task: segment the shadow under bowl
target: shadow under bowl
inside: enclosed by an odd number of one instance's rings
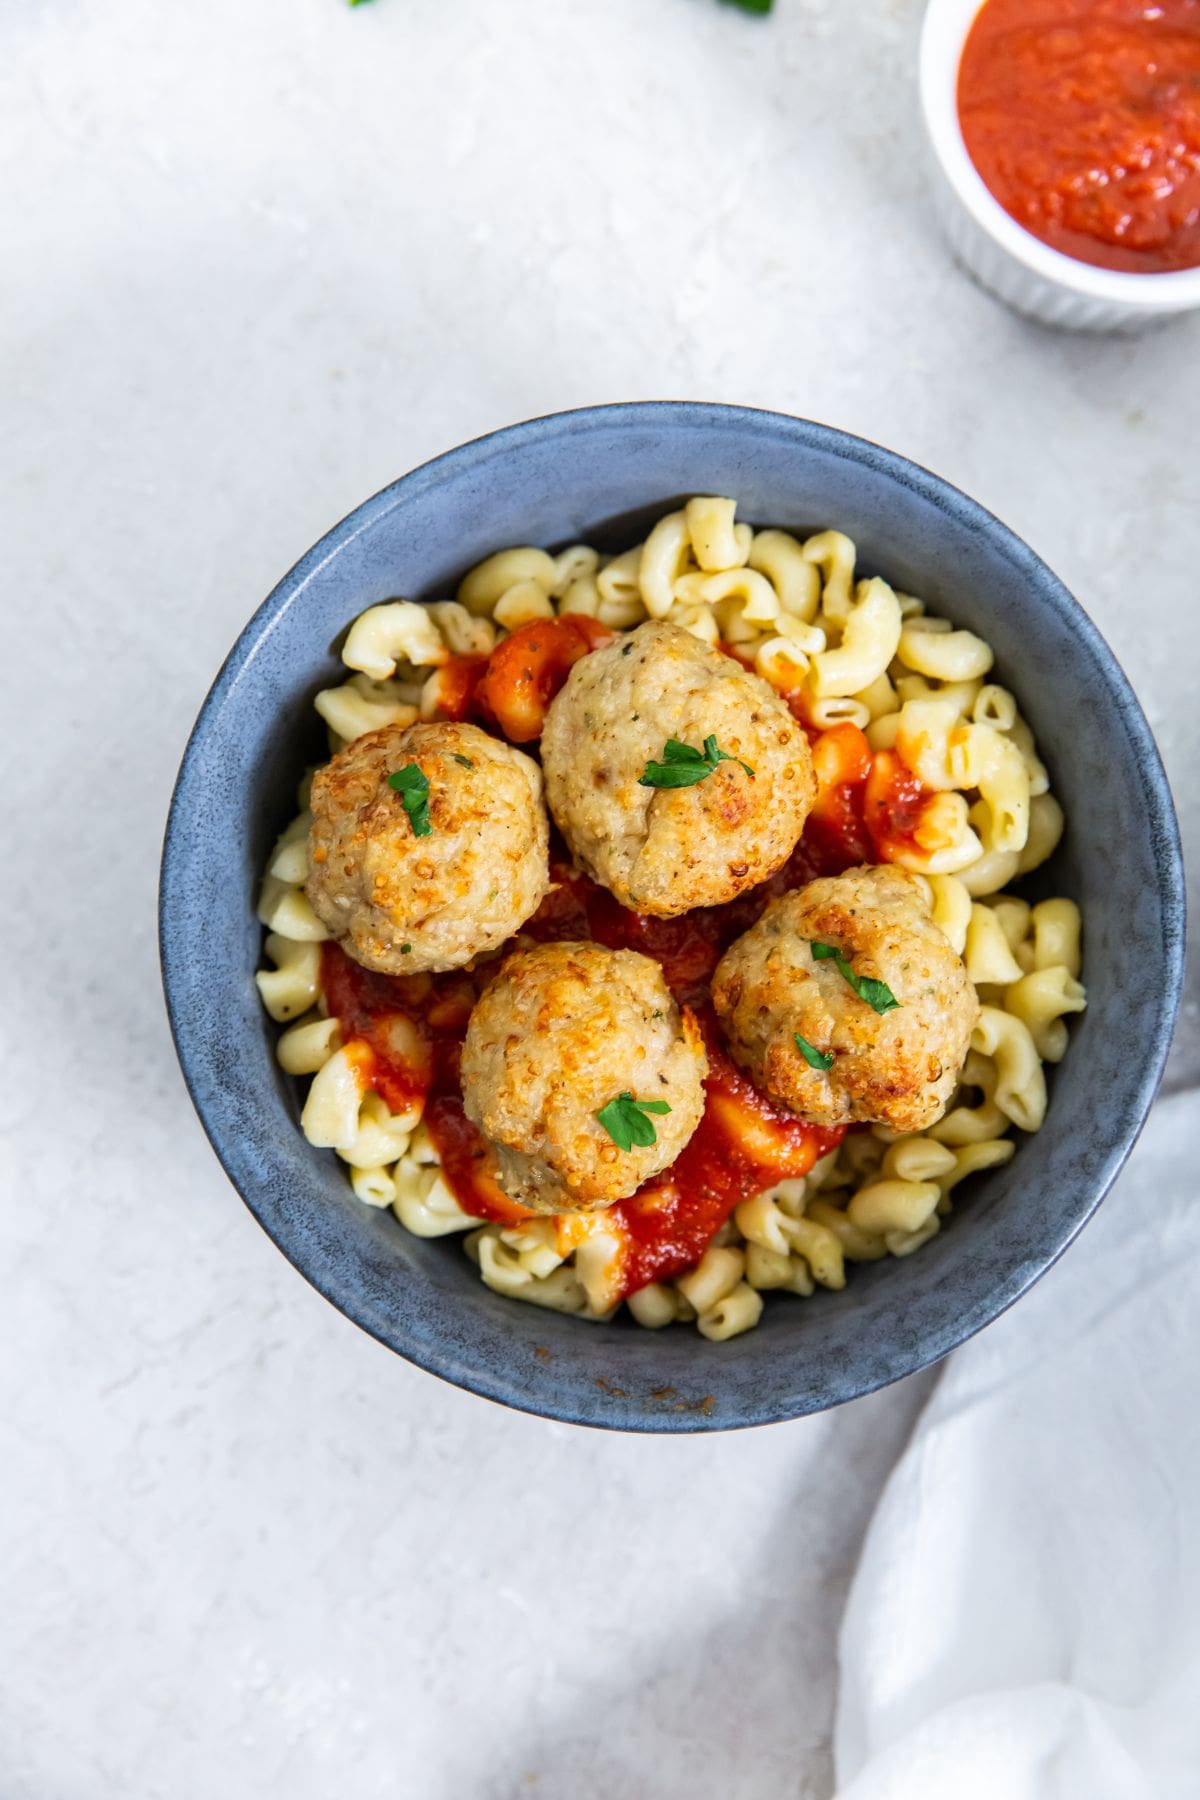
[[[1139,1132],[1161,1077],[1181,987],[1184,902],[1181,857],[1170,792],[1149,728],[1123,673],[1085,613],[1033,551],[975,502],[902,457],[828,427],[766,412],[698,403],[643,403],[592,408],[530,421],[457,448],[397,481],[338,524],[282,581],[243,631],[204,704],[184,757],[167,824],[160,894],[161,955],[170,1021],[190,1093],[222,1165],[255,1217],[300,1272],[349,1318],[415,1364],[481,1396],[555,1419],[626,1430],[692,1432],[771,1423],[832,1406],[924,1368],[993,1320],[1055,1261],[1103,1197]],[[992,643],[998,680],[1013,691],[1034,732],[1068,822],[1064,841],[1033,891],[1067,893],[1083,908],[1088,1006],[1051,1081],[1048,1120],[1007,1165],[967,1183],[947,1227],[913,1257],[854,1267],[845,1292],[769,1298],[757,1330],[719,1345],[686,1328],[647,1333],[624,1317],[605,1327],[516,1303],[487,1290],[456,1238],[422,1241],[352,1196],[343,1165],[302,1138],[296,1085],[279,1070],[253,978],[263,937],[253,913],[258,880],[273,838],[291,816],[301,766],[324,755],[310,699],[340,675],[333,647],[357,612],[388,597],[445,598],[465,568],[505,544],[628,546],[662,512],[693,492],[735,495],[743,518],[800,531],[835,526],[857,542],[861,564]]]

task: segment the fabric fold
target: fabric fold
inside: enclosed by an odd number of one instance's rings
[[[1200,1243],[1195,1144],[1200,1133],[1200,1095],[1186,1094],[1158,1106],[1126,1172],[1079,1241],[1021,1304],[952,1358],[886,1488],[867,1538],[844,1617],[835,1750],[840,1800],[1143,1800],[1193,1800],[1200,1787],[1200,1590],[1200,1423],[1196,1400]]]

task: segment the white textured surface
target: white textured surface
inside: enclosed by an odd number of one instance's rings
[[[827,1419],[730,1439],[663,1443],[597,1437],[503,1414],[411,1371],[335,1317],[261,1237],[222,1178],[188,1109],[160,1016],[152,894],[162,820],[185,733],[216,665],[263,592],[327,525],[398,472],[467,436],[536,412],[588,401],[660,395],[744,400],[826,419],[891,444],[947,475],[999,512],[1063,573],[1117,648],[1159,729],[1193,835],[1199,826],[1194,429],[1200,410],[1200,321],[1119,343],[1063,339],[1020,322],[964,280],[944,251],[923,192],[913,85],[917,0],[783,0],[766,24],[701,0],[382,0],[352,11],[338,1],[12,0],[0,15],[0,154],[4,164],[3,711],[8,726],[4,1079],[0,1084],[6,1346],[0,1371],[0,1789],[7,1800],[237,1796],[559,1797],[826,1794],[835,1625],[862,1525],[927,1383],[914,1383]],[[1195,1018],[1174,1063],[1177,1081],[1200,1070]]]

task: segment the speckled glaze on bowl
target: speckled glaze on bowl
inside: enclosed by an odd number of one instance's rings
[[[927,1366],[994,1319],[1056,1260],[1103,1197],[1144,1123],[1169,1046],[1182,975],[1183,883],[1177,829],[1166,779],[1148,725],[1120,668],[1080,606],[1029,548],[972,500],[902,457],[827,427],[771,413],[689,402],[599,407],[531,421],[457,448],[396,482],[337,525],[285,578],[251,620],[216,679],[186,750],[167,825],[160,896],[161,951],[169,1015],[190,1092],[222,1165],[257,1219],[297,1268],[345,1315],[417,1365],[492,1400],[557,1419],[628,1430],[694,1432],[775,1422],[835,1405]],[[680,1327],[653,1334],[624,1321],[603,1327],[517,1304],[486,1289],[455,1238],[423,1242],[354,1198],[341,1163],[303,1140],[295,1085],[278,1068],[254,983],[262,933],[253,916],[257,880],[274,835],[290,817],[300,767],[323,754],[310,697],[338,675],[333,646],[357,612],[390,596],[445,597],[470,564],[507,543],[628,545],[659,514],[690,493],[732,493],[745,519],[799,529],[836,526],[857,540],[861,562],[992,642],[998,679],[1019,695],[1067,814],[1067,837],[1035,890],[1069,893],[1083,906],[1088,1007],[1052,1080],[1048,1123],[1005,1167],[975,1178],[945,1230],[914,1257],[855,1267],[845,1292],[769,1298],[758,1330],[721,1345]]]

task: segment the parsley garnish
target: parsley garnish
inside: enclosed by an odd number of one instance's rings
[[[472,760],[458,753],[451,753],[452,759],[467,769],[473,769],[474,765]]]
[[[722,761],[741,761],[719,749],[715,735],[705,738],[703,751],[674,739],[666,740],[662,762],[649,761],[638,784],[653,788],[682,788],[694,785],[715,771]],[[754,771],[747,763],[740,762],[747,775],[753,779]]]
[[[794,1033],[794,1041],[808,1064],[815,1070],[826,1072],[831,1068],[834,1062],[834,1053],[823,1053],[817,1049],[798,1033]]]
[[[618,1148],[628,1153],[635,1145],[650,1147],[658,1141],[653,1121],[646,1114],[667,1114],[672,1110],[665,1101],[657,1100],[645,1101],[636,1099],[626,1090],[597,1112],[595,1116]]]
[[[388,776],[388,785],[400,794],[405,811],[411,824],[414,836],[430,835],[432,831],[428,805],[429,785],[428,779],[416,763],[410,763]]]
[[[888,985],[878,979],[858,976],[853,972],[850,962],[838,952],[834,946],[814,942],[809,945],[815,961],[834,959],[838,970],[859,998],[869,1005],[876,1013],[881,1015],[901,1006]]]
[[[771,12],[773,5],[773,0],[728,0],[728,3],[736,5],[746,12],[759,15],[765,15]],[[357,3],[357,0],[352,0],[352,3]]]

